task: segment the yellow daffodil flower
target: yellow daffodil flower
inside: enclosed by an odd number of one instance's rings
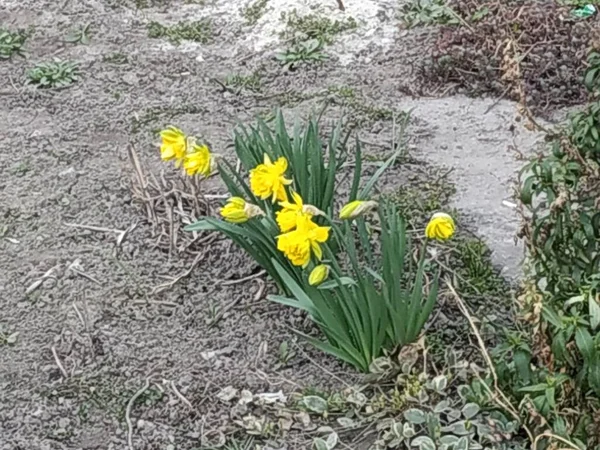
[[[320,264],[315,267],[310,273],[308,281],[311,286],[316,286],[320,284],[327,279],[330,270],[329,266],[324,264]]]
[[[250,171],[250,186],[253,194],[264,200],[270,198],[274,201],[287,201],[287,195],[285,190],[285,186],[293,182],[284,177],[288,165],[287,160],[283,157],[278,158],[275,162],[271,162],[270,158],[265,153],[264,158],[264,162]]]
[[[243,198],[237,197],[231,197],[228,201],[226,205],[222,207],[220,211],[221,215],[226,221],[237,224],[245,222],[254,217],[264,215],[264,212],[256,205],[246,202]]]
[[[185,158],[187,146],[187,137],[181,130],[170,125],[168,128],[160,132],[162,142],[160,147],[161,157],[164,161],[175,160],[176,167],[179,167]]]
[[[369,201],[355,200],[345,205],[341,210],[339,216],[343,220],[347,220],[354,219],[368,212],[377,207],[377,202],[373,201]]]
[[[450,238],[454,235],[455,229],[455,225],[454,221],[451,216],[445,213],[435,213],[430,220],[426,228],[425,233],[427,238],[432,239],[442,240],[446,240]]]
[[[311,253],[311,248],[310,241],[303,235],[299,234],[297,230],[281,235],[278,238],[277,246],[278,250],[282,251],[287,258],[291,261],[293,265],[305,267],[309,264]]]
[[[186,172],[189,176],[193,176],[197,174],[200,174],[207,178],[210,175],[214,168],[214,158],[206,145],[202,145],[194,144],[190,153],[185,156],[183,165]]]
[[[305,205],[300,195],[292,190],[291,195],[294,202],[284,201],[278,204],[283,208],[276,213],[276,220],[280,229],[284,233],[293,230],[297,225],[297,221],[299,217],[304,216],[308,217],[309,219],[316,215],[321,215],[324,213],[311,205]]]
[[[328,239],[330,227],[317,226],[310,218],[302,215],[297,220],[297,226],[296,230],[277,236],[278,241],[277,246],[278,250],[282,251],[285,255],[294,265],[299,266],[306,267],[310,261],[311,253],[320,261],[322,258],[322,250],[319,244],[324,242]]]

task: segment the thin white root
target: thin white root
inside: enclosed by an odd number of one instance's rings
[[[60,359],[54,346],[52,346],[51,349],[54,359],[64,378],[68,380],[69,376]]]
[[[135,402],[149,387],[150,383],[148,379],[146,379],[144,386],[133,395],[129,401],[126,408],[125,417],[128,429],[128,444],[129,450],[134,450],[132,441],[133,437],[133,427],[130,416],[132,407]]]

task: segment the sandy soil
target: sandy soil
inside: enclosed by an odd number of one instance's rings
[[[346,1],[348,15],[366,13],[355,37],[361,45],[342,39],[331,48],[335,56],[320,68],[285,73],[271,55],[279,45],[271,34],[256,42],[276,15],[263,17],[255,28],[245,26],[238,12],[239,2],[222,0],[204,5],[174,1],[138,11],[127,3],[106,0],[68,1],[2,0],[0,22],[12,28],[36,28],[27,45],[29,58],[0,62],[0,136],[0,230],[0,324],[6,332],[20,332],[15,345],[0,347],[0,449],[127,449],[127,427],[123,414],[132,395],[150,378],[153,383],[131,412],[134,430],[133,443],[136,449],[199,449],[201,433],[219,426],[228,413],[213,396],[229,385],[262,393],[313,385],[325,387],[338,383],[324,369],[352,381],[352,371],[303,345],[288,366],[279,369],[277,350],[281,341],[295,341],[289,327],[305,327],[304,318],[255,296],[263,283],[257,279],[231,285],[222,283],[257,273],[254,264],[224,239],[215,240],[190,277],[155,295],[154,287],[187,270],[196,255],[170,255],[154,245],[157,238],[139,206],[132,201],[127,146],[134,145],[145,165],[156,174],[166,169],[158,159],[155,131],[170,122],[206,137],[217,151],[228,155],[232,125],[278,106],[302,115],[321,102],[328,88],[352,86],[364,104],[396,111],[414,108],[409,135],[412,154],[454,169],[451,177],[459,189],[454,203],[473,219],[473,226],[497,252],[497,262],[514,274],[521,254],[512,244],[516,220],[502,202],[511,196],[509,181],[518,167],[507,147],[529,148],[537,137],[523,132],[513,121],[513,104],[501,102],[488,112],[493,100],[410,99],[411,64],[420,57],[419,43],[428,33],[399,33],[394,12],[376,2]],[[40,90],[24,84],[26,69],[51,57],[79,61],[82,71],[81,81],[63,90]],[[176,45],[147,37],[146,23],[196,19],[211,16],[214,26],[212,43]],[[369,116],[363,109],[361,134],[369,151],[378,152],[392,142],[392,120]],[[232,93],[213,81],[234,73],[248,74],[258,70],[265,85],[259,93]],[[92,23],[93,36],[90,45],[75,45],[63,42],[70,29]],[[92,231],[68,225],[78,224],[121,230],[138,224],[117,247],[118,231]],[[213,327],[206,323],[214,306],[232,305],[227,314]],[[128,59],[120,65],[106,59],[118,51]],[[218,183],[208,183],[207,194],[223,193]],[[402,178],[394,171],[387,177],[392,184]],[[194,406],[192,412],[177,393],[182,395]],[[340,108],[331,108],[331,118],[340,114]]]

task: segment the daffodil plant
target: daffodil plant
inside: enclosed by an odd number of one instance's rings
[[[414,277],[407,276],[405,258],[409,254],[404,222],[394,207],[369,198],[371,191],[382,174],[396,159],[398,152],[383,163],[359,191],[362,170],[361,151],[358,140],[354,147],[354,171],[348,202],[336,213],[334,197],[348,152],[338,124],[325,146],[321,140],[317,120],[311,119],[303,131],[297,124],[290,137],[280,112],[276,118],[274,132],[261,120],[255,128],[242,128],[235,134],[235,150],[242,167],[238,170],[224,158],[216,159],[207,147],[172,126],[162,133],[161,157],[167,161],[174,160],[177,167],[182,166],[188,175],[205,177],[217,170],[231,195],[220,210],[221,218],[207,217],[187,227],[188,231],[213,230],[223,232],[255,259],[277,283],[283,295],[269,297],[274,301],[306,310],[325,335],[325,341],[305,336],[316,346],[363,370],[383,352],[414,341],[419,336],[437,298],[437,277],[427,281],[424,269],[425,247],[422,252]],[[448,239],[454,232],[454,223],[448,215],[439,214],[433,217],[426,231],[428,239]],[[376,210],[379,215],[381,230],[375,233],[370,231],[366,217]],[[382,249],[377,257],[374,248]]]
[[[454,223],[451,217],[442,213],[433,216],[427,227],[425,241],[415,273],[406,270],[413,264],[409,261],[411,245],[407,238],[405,223],[394,206],[386,203],[380,205],[372,201],[355,201],[347,204],[340,210],[340,219],[347,221],[342,225],[337,221],[331,221],[331,239],[345,242],[345,253],[348,263],[343,267],[333,253],[326,256],[327,265],[322,264],[314,268],[309,277],[309,283],[303,285],[292,279],[278,263],[273,262],[293,296],[270,296],[271,300],[304,310],[309,313],[325,337],[325,341],[300,333],[316,347],[337,357],[364,371],[368,371],[371,362],[387,351],[392,351],[417,340],[436,302],[439,273],[427,281],[425,269],[426,248],[430,240],[447,240],[454,234]],[[376,207],[378,211],[380,227],[378,234],[381,256],[376,257],[374,253],[373,233],[369,233],[365,215]]]
[[[273,132],[263,120],[254,127],[240,127],[235,134],[235,151],[241,166],[239,171],[225,158],[219,158],[216,168],[232,196],[221,210],[221,219],[207,217],[187,227],[187,231],[214,230],[224,233],[252,256],[267,272],[284,292],[289,294],[289,287],[284,283],[274,265],[275,260],[297,283],[306,284],[313,269],[321,263],[325,247],[336,254],[339,250],[337,244],[329,239],[330,228],[326,223],[326,216],[334,213],[335,193],[339,186],[340,174],[347,159],[352,153],[354,162],[353,178],[350,185],[349,200],[366,199],[382,174],[397,159],[398,151],[382,164],[359,190],[362,171],[361,145],[356,141],[352,152],[348,152],[347,137],[342,137],[341,124],[335,126],[327,143],[321,139],[318,122],[313,117],[303,129],[297,123],[290,135],[281,114],[277,113]],[[186,152],[169,150],[174,140],[170,132],[163,137],[163,144],[168,151],[162,152],[173,159]],[[187,138],[178,136],[176,148],[184,146]],[[209,167],[214,167],[214,157],[211,153]]]

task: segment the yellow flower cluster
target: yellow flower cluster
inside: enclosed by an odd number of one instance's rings
[[[264,153],[263,162],[249,171],[250,189],[255,196],[263,200],[269,200],[273,203],[278,202],[281,209],[275,213],[275,219],[281,233],[277,237],[277,248],[296,266],[307,267],[313,256],[320,262],[323,256],[321,245],[329,239],[330,227],[320,226],[313,221],[314,216],[324,215],[322,211],[311,205],[306,205],[299,194],[290,189],[291,201],[288,197],[287,187],[292,184],[292,180],[287,178],[288,161],[282,156],[273,161]],[[161,158],[166,161],[174,160],[176,167],[183,167],[188,175],[192,176],[198,174],[208,177],[215,169],[215,158],[207,146],[197,144],[195,138],[186,136],[180,129],[172,126],[164,130],[160,134],[162,140],[160,148]],[[242,197],[231,197],[219,212],[226,221],[237,224],[244,223],[253,218],[266,215],[259,206],[247,202]],[[453,236],[456,228],[452,217],[443,213],[435,213],[424,231],[428,239],[446,240]],[[378,206],[377,202],[369,200],[355,200],[343,206],[339,214],[341,220],[353,220],[370,212]],[[309,285],[319,285],[329,276],[329,266],[319,263],[309,274]]]
[[[309,264],[311,255],[315,256],[317,260],[321,261],[323,253],[320,244],[326,242],[329,236],[330,227],[320,226],[313,222],[309,215],[301,214],[297,216],[295,230],[282,234],[277,237],[277,248],[291,261],[293,265],[305,267]]]
[[[322,258],[323,254],[321,246],[329,237],[329,227],[320,226],[313,221],[313,216],[324,214],[312,205],[305,205],[300,195],[290,189],[292,201],[289,200],[286,188],[293,182],[285,177],[288,166],[287,158],[281,157],[274,162],[265,153],[263,162],[250,171],[250,188],[253,194],[263,200],[279,201],[280,210],[276,212],[276,221],[282,234],[277,236],[277,247],[295,266],[307,267],[313,255],[319,262]],[[222,217],[227,221],[233,223],[243,223],[254,217],[263,216],[264,212],[257,206],[253,205],[238,197],[231,197],[221,211]],[[327,277],[321,270],[318,277],[313,276],[314,283]]]
[[[192,176],[198,174],[208,177],[214,169],[214,157],[205,144],[200,145],[196,143],[194,138],[186,136],[180,129],[171,126],[160,132],[162,142],[160,148],[161,158],[166,161],[174,160],[177,168],[182,166],[188,175]]]

